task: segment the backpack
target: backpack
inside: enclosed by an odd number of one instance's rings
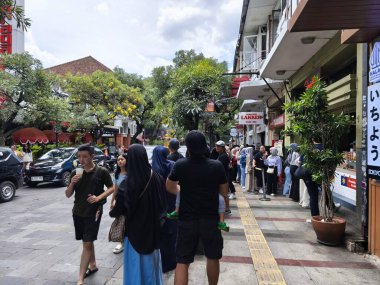
[[[244,154],[245,155],[241,155],[240,158],[240,164],[242,165],[246,165],[246,155]]]

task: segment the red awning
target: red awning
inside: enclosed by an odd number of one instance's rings
[[[58,136],[58,141],[61,143],[69,143],[70,141],[70,134],[61,132]],[[53,130],[45,130],[43,131],[50,141],[54,143],[56,142],[56,132]]]
[[[14,142],[24,144],[31,143],[29,144],[34,144],[37,142],[41,143],[45,143],[45,144],[49,142],[49,140],[45,133],[40,130],[36,128],[26,128],[15,131],[12,135],[12,139],[13,137]]]
[[[231,88],[230,95],[232,97],[236,97],[239,89],[239,87],[242,82],[249,81],[250,79],[250,77],[248,76],[243,76],[241,77],[235,77],[232,82],[231,84]]]

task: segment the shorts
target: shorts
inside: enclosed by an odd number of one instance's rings
[[[95,217],[81,217],[73,214],[73,218],[75,230],[75,234],[76,240],[83,240],[83,242],[89,242],[97,240],[97,237],[101,220],[101,214],[99,218],[95,223]]]
[[[194,256],[196,252],[199,239],[202,243],[205,251],[205,256],[209,259],[222,259],[223,241],[220,230],[217,228],[218,220],[217,218],[201,218],[196,220],[182,221],[178,221],[178,229],[176,247],[176,255],[177,263],[188,264],[194,262]]]

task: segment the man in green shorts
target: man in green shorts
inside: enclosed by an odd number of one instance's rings
[[[111,177],[107,170],[94,164],[93,160],[94,156],[94,147],[88,144],[79,146],[77,155],[80,163],[83,168],[83,173],[81,174],[75,170],[71,173],[71,180],[69,185],[65,191],[66,197],[71,197],[74,193],[74,206],[72,211],[76,238],[78,240],[82,240],[83,244],[80,266],[79,278],[77,284],[83,284],[85,278],[98,270],[96,263],[95,254],[94,242],[97,238],[100,223],[102,214],[102,208],[104,203],[106,203],[106,197],[112,193],[114,189]],[[108,189],[104,192],[104,186]]]

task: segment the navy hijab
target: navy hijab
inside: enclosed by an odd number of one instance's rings
[[[167,159],[168,153],[168,149],[162,146],[158,146],[153,149],[152,164],[152,170],[159,174],[163,177],[163,178],[165,182],[170,173],[174,164],[175,163]]]

